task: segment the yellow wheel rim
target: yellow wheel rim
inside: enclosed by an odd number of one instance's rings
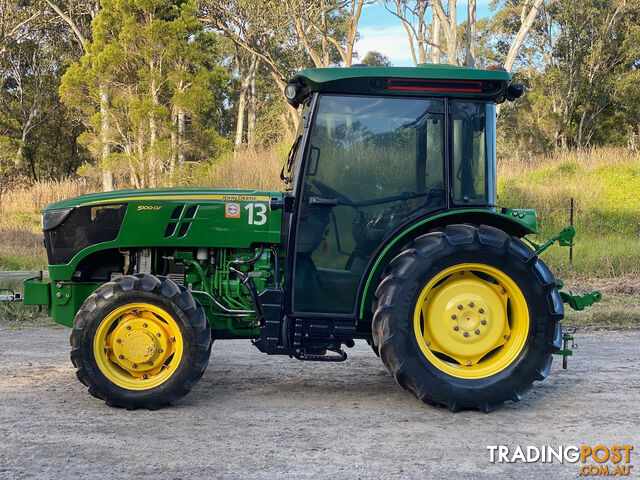
[[[488,377],[502,371],[516,359],[524,347],[529,333],[529,312],[523,293],[513,280],[501,270],[482,264],[468,263],[447,268],[434,277],[423,289],[418,299],[414,313],[414,330],[419,345],[426,358],[438,369],[452,376],[467,379],[476,379]]]
[[[93,346],[94,356],[98,367],[107,379],[118,386],[130,390],[145,390],[153,388],[165,382],[175,371],[180,363],[183,353],[183,339],[178,325],[169,313],[163,309],[147,303],[133,303],[118,308],[111,312],[99,325],[94,338]]]

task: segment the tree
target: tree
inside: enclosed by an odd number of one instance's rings
[[[200,5],[201,19],[205,24],[222,32],[250,56],[255,56],[258,62],[266,68],[279,91],[283,92],[289,78],[299,69],[311,66],[326,67],[343,62],[345,66],[350,66],[353,58],[358,24],[364,6],[373,0],[290,0],[275,3],[269,0],[201,0]],[[289,138],[297,128],[298,112],[287,104],[288,118],[283,124]]]
[[[412,59],[415,66],[421,63],[426,63],[430,47],[432,52],[431,59],[432,63],[439,63],[439,18],[433,15],[433,22],[430,29],[426,14],[431,0],[418,0],[414,1],[404,0],[387,0],[383,4],[387,10],[401,21],[406,32],[409,42]],[[434,60],[437,53],[437,61]]]
[[[361,62],[365,65],[370,66],[391,66],[391,62],[390,59],[381,53],[376,51],[369,51]]]
[[[64,33],[64,27],[57,17],[44,9],[39,1],[31,2],[26,1],[0,4],[0,26],[3,33],[0,52],[0,136],[4,137],[3,148],[15,147],[10,153],[14,166],[13,174],[34,179],[67,176],[75,171],[78,163],[87,156],[77,145],[77,138],[80,132],[73,123],[68,111],[60,104],[57,94],[57,87],[60,78],[69,61],[75,58],[77,44]],[[6,164],[9,153],[4,151],[5,172],[8,176]]]
[[[627,98],[634,100],[633,78],[640,61],[640,35],[637,27],[640,17],[640,2],[611,0],[567,1],[542,6],[530,30],[529,41],[523,43],[515,62],[519,68],[514,74],[527,84],[527,95],[514,105],[505,105],[503,111],[508,116],[501,120],[502,126],[520,121],[520,126],[507,142],[519,141],[521,149],[543,151],[557,147],[566,148],[602,144],[622,144],[630,140],[629,133],[636,130],[637,106],[627,102]],[[493,21],[497,36],[508,40],[519,31],[518,23],[509,20],[508,9],[521,8],[517,3],[497,11]],[[504,42],[498,48],[504,56],[508,54]],[[630,86],[628,95],[619,95]]]
[[[88,130],[83,140],[98,157],[104,133],[101,129],[102,94],[105,90],[110,100],[105,110],[109,122],[108,141],[114,150],[107,158],[108,167],[118,168],[122,176],[126,167],[131,185],[140,188],[157,186],[161,175],[167,176],[169,184],[177,167],[191,153],[196,158],[207,158],[225,146],[217,133],[209,127],[207,120],[215,106],[214,90],[221,88],[226,79],[224,70],[216,66],[216,35],[205,33],[196,15],[195,2],[191,1],[173,3],[160,0],[150,0],[141,4],[134,0],[105,0],[93,24],[93,40],[87,44],[87,54],[66,72],[60,90],[63,100],[81,114]],[[196,144],[205,145],[203,149],[196,148]]]

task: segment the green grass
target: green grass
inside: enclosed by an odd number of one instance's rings
[[[640,274],[640,237],[609,235],[597,236],[586,234],[578,234],[574,242],[573,255],[573,262],[569,264],[569,248],[556,246],[551,247],[540,255],[543,260],[552,270],[556,276],[561,278],[579,276],[613,277],[626,274]]]
[[[47,270],[47,265],[46,258],[34,257],[23,257],[5,254],[0,253],[0,271],[5,270]]]
[[[4,303],[3,301],[0,305],[0,328],[17,329],[33,327],[64,328],[57,324],[50,318],[47,315],[46,309],[39,311],[37,307],[33,306],[26,306],[18,302]]]
[[[565,305],[565,317],[564,324],[573,324],[581,327],[598,328],[640,328],[640,297],[633,295],[607,296],[605,295],[601,301],[589,307],[582,311],[574,311]]]
[[[532,208],[536,210],[540,235],[532,239],[540,243],[569,223],[570,215],[569,209],[570,199],[574,198],[574,224],[576,232],[573,264],[568,263],[568,249],[553,247],[541,255],[557,275],[570,277],[575,275],[614,276],[629,274],[640,274],[640,156],[623,149],[599,149],[588,151],[564,151],[548,157],[537,158],[532,161],[509,159],[500,161],[498,191],[500,205],[519,208]]]

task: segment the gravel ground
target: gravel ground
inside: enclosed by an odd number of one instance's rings
[[[578,336],[579,348],[564,371],[557,357],[548,380],[537,384],[526,399],[490,414],[468,411],[456,414],[422,404],[398,387],[363,341],[349,351],[349,360],[343,364],[316,363],[263,355],[247,341],[219,341],[214,344],[211,362],[202,380],[189,395],[173,407],[155,411],[114,409],[91,397],[76,379],[68,357],[68,329],[27,328],[19,330],[0,330],[0,478],[43,478],[50,479],[93,478],[134,478],[138,479],[215,478],[261,479],[282,478],[419,478],[511,478],[528,479],[579,478],[580,463],[528,463],[494,464],[489,461],[488,445],[528,446],[557,445],[633,445],[631,478],[640,473],[640,373],[637,368],[640,331],[597,332]]]

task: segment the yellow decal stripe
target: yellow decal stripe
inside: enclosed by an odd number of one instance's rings
[[[234,202],[268,202],[271,198],[268,196],[242,195],[226,194],[196,194],[192,195],[169,195],[163,196],[157,195],[128,197],[108,199],[98,200],[84,203],[83,205],[98,204],[137,201],[173,201],[196,200],[212,200]]]

